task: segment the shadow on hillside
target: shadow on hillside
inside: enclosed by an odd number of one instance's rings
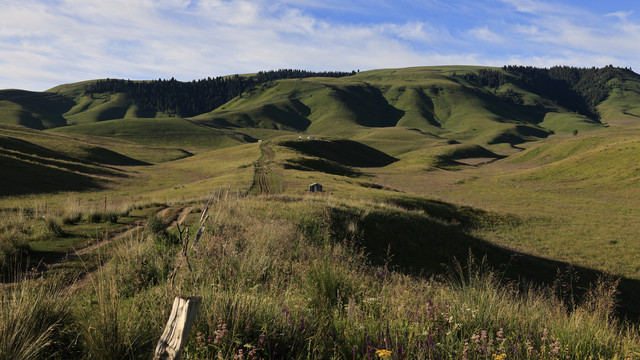
[[[497,136],[488,142],[489,145],[495,144],[506,143],[510,145],[515,148],[515,145],[521,144],[529,141],[528,138],[537,138],[541,139],[546,138],[553,133],[553,132],[527,125],[517,125],[512,129],[508,130]]]
[[[336,100],[344,104],[355,116],[355,122],[361,126],[372,127],[391,127],[396,126],[398,122],[404,115],[404,111],[398,109],[392,106],[384,97],[379,89],[368,84],[355,86],[347,86],[343,88],[334,86],[330,86],[331,90],[330,96]]]
[[[50,159],[89,164],[93,162],[105,165],[120,165],[124,166],[145,165],[150,165],[150,164],[121,154],[102,147],[91,146],[87,146],[81,149],[85,151],[85,159],[80,159],[68,156],[47,148],[22,139],[6,136],[0,136],[0,147],[9,150],[28,155],[34,155],[43,159],[47,158]]]
[[[217,112],[212,118],[204,120],[195,120],[196,123],[205,125],[216,128],[236,129],[241,128],[256,128],[275,129],[297,131],[304,131],[312,124],[308,117],[312,110],[297,99],[288,99],[285,101],[276,102],[255,107],[245,111]]]
[[[89,176],[57,168],[29,162],[10,157],[0,154],[0,168],[3,170],[0,173],[0,197],[7,196],[33,194],[52,193],[62,191],[81,191],[102,188],[101,184],[93,178]]]
[[[326,159],[346,166],[363,167],[382,167],[397,161],[397,159],[383,152],[353,140],[334,140],[330,141],[324,140],[313,140],[311,141],[304,140],[300,141],[286,141],[279,144],[297,151],[304,154]]]
[[[460,207],[438,201],[414,200],[396,204],[412,210],[423,210],[408,212],[382,207],[373,207],[366,210],[341,205],[330,208],[330,231],[333,239],[352,239],[361,244],[374,264],[383,264],[389,261],[389,254],[392,254],[390,264],[407,273],[428,276],[442,274],[446,271],[446,265],[452,265],[454,258],[462,261],[468,258],[469,250],[477,259],[486,256],[489,265],[500,273],[504,272],[504,280],[517,280],[522,284],[549,286],[559,279],[559,274],[572,274],[572,292],[578,299],[584,295],[590,284],[595,283],[598,277],[607,275],[599,271],[522,253],[494,245],[487,241],[470,235],[466,229],[475,226],[481,226],[483,222],[515,222],[515,218],[503,218],[470,208]],[[633,321],[640,321],[640,281],[631,279],[621,279],[619,286],[619,302],[618,315]]]
[[[52,128],[66,126],[68,121],[62,116],[76,104],[73,100],[65,96],[49,92],[34,92],[22,90],[9,89],[0,91],[0,100],[5,100],[20,105],[24,111],[20,111],[18,117],[18,124],[34,129],[43,130],[47,128]]]
[[[316,171],[334,175],[353,177],[358,177],[364,174],[356,169],[355,169],[339,164],[339,163],[322,159],[316,159],[300,157],[288,160],[284,165],[284,169],[293,169],[303,171]]]
[[[282,125],[287,129],[291,129],[300,131],[304,131],[311,125],[311,121],[307,117],[311,114],[311,109],[298,100],[289,100],[289,103],[283,105],[283,109],[275,105],[266,105],[263,110],[264,114],[278,124]]]

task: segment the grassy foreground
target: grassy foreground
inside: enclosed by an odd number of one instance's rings
[[[407,208],[391,203],[334,199],[330,197],[282,196],[222,200],[209,209],[205,232],[199,242],[190,244],[188,254],[191,271],[180,259],[177,230],[168,231],[160,218],[151,215],[143,232],[133,234],[111,247],[105,267],[89,275],[85,286],[71,285],[52,275],[0,288],[0,358],[23,359],[57,358],[118,359],[148,359],[168,317],[174,295],[202,296],[203,301],[183,357],[187,359],[444,359],[628,359],[640,357],[639,337],[635,328],[614,318],[616,282],[601,278],[584,295],[569,302],[558,296],[558,289],[501,281],[502,273],[489,268],[481,258],[450,259],[448,269],[440,276],[424,276],[392,264],[403,262],[403,252],[380,251],[386,244],[367,235],[366,219],[377,219],[376,214],[389,214],[411,226],[428,221],[434,230],[465,234],[466,209],[452,209],[450,220],[434,217],[428,210]],[[184,224],[196,224],[200,215],[199,202],[194,205]],[[397,237],[406,240],[413,228]],[[176,277],[170,277],[177,265]]]

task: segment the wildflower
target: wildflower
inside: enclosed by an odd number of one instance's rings
[[[501,360],[505,359],[507,355],[505,354],[507,353],[502,353],[500,354],[493,354],[492,357],[494,360]]]
[[[234,360],[244,360],[244,354],[242,349],[239,349],[237,354],[235,355],[234,356]]]
[[[201,348],[206,346],[205,337],[203,333],[201,332],[197,332],[196,337],[196,342],[197,346]]]
[[[462,354],[462,360],[469,360],[468,356],[469,348],[469,341],[468,339],[464,339],[464,346]]]
[[[228,334],[227,325],[222,323],[222,321],[219,317],[218,322],[217,329],[215,332],[215,338],[213,342],[215,344],[217,344]]]
[[[544,327],[541,339],[541,341],[545,342],[547,339],[548,334],[548,330],[549,329],[545,328]]]
[[[248,354],[248,358],[251,360],[257,360],[259,359],[259,355],[257,350],[254,347]]]
[[[376,354],[378,357],[383,359],[390,358],[392,353],[390,350],[382,349],[376,351]]]
[[[525,344],[527,347],[527,351],[533,351],[534,349],[534,348],[529,340],[528,339],[525,343]]]

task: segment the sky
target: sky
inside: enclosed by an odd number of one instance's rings
[[[234,74],[289,68],[317,71],[343,71],[437,65],[526,65],[544,67],[563,65],[586,67],[612,65],[640,70],[640,9],[635,0],[540,1],[536,0],[0,0],[0,89],[13,88],[42,91],[60,84],[107,77],[137,80],[175,78],[183,81]]]

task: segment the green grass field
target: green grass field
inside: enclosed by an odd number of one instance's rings
[[[203,304],[184,352],[188,359],[385,358],[385,349],[393,359],[465,358],[470,359],[635,359],[639,357],[640,239],[640,123],[634,78],[626,76],[599,106],[601,124],[508,83],[495,92],[521,91],[522,104],[503,104],[493,92],[466,82],[461,74],[478,71],[481,67],[452,66],[365,71],[349,77],[283,80],[257,86],[212,112],[186,119],[157,114],[142,114],[124,94],[86,97],[82,83],[63,85],[41,94],[7,89],[0,93],[0,270],[0,358],[149,358],[166,321],[174,295],[202,295]],[[188,227],[192,241],[207,200],[211,201],[200,242],[188,248],[191,270],[178,260],[183,226]],[[310,195],[309,183],[321,182],[324,192]],[[74,99],[61,105],[55,101],[61,97]]]

